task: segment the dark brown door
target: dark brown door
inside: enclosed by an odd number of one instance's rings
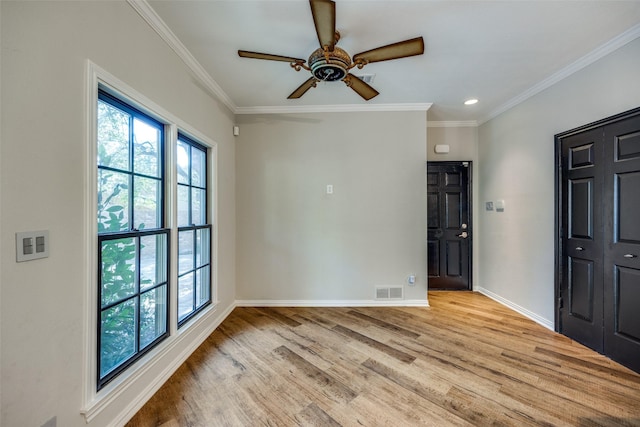
[[[602,262],[603,240],[603,206],[602,201],[603,179],[603,130],[600,128],[567,137],[562,142],[563,205],[562,219],[564,264],[562,267],[560,320],[562,333],[580,342],[597,351],[602,352],[603,344],[603,311],[603,267]]]
[[[604,260],[605,269],[604,282],[604,345],[606,354],[613,359],[635,370],[640,372],[640,116],[636,116],[605,127],[605,154],[612,160],[606,174],[605,185],[611,195],[605,203],[606,221],[605,229],[609,235],[606,242]]]
[[[471,195],[470,186],[470,162],[427,162],[428,222],[428,289],[433,290],[437,289],[466,290],[471,289],[470,271],[471,255],[471,231],[470,200]]]

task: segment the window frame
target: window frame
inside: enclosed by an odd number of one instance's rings
[[[219,312],[218,287],[218,247],[219,237],[217,221],[218,213],[218,143],[186,122],[176,116],[109,72],[87,59],[85,63],[85,143],[83,155],[84,163],[84,201],[83,276],[85,285],[82,297],[84,311],[83,320],[80,326],[83,335],[82,374],[83,381],[81,413],[88,424],[109,408],[116,399],[126,398],[132,390],[144,389],[148,394],[167,379],[217,326],[230,311],[228,306],[223,314]],[[178,331],[176,310],[169,309],[169,336],[137,360],[101,388],[97,386],[98,370],[97,321],[99,315],[98,304],[98,274],[100,266],[98,262],[97,182],[97,105],[99,88],[115,95],[130,105],[144,112],[165,125],[165,188],[173,188],[176,182],[175,151],[178,129],[194,138],[207,148],[208,176],[208,199],[209,219],[212,229],[209,249],[211,258],[211,303]],[[170,259],[167,271],[169,283],[167,303],[172,307],[176,307],[177,287],[177,229],[176,225],[177,203],[175,194],[165,193],[165,226],[170,229],[168,244]]]
[[[98,86],[98,102],[103,102],[131,116],[128,132],[128,171],[111,166],[104,166],[95,161],[98,172],[104,170],[126,175],[128,187],[127,202],[128,227],[119,231],[98,232],[98,246],[97,293],[98,317],[96,324],[97,350],[96,354],[97,372],[97,387],[98,391],[169,336],[171,304],[170,273],[170,228],[165,227],[167,222],[165,200],[167,194],[172,190],[167,188],[165,162],[167,143],[165,124],[155,119],[144,112],[128,104],[116,95]],[[133,292],[125,297],[107,304],[102,304],[102,250],[104,242],[120,240],[129,238],[135,241],[134,273]],[[102,314],[112,308],[129,302],[134,301],[134,353],[102,376]],[[158,174],[159,178],[137,172],[135,168],[134,123],[135,118],[159,129],[158,154]],[[154,235],[165,235],[165,248],[161,251],[164,256],[165,280],[148,288],[141,289],[140,277],[141,271],[141,237]],[[156,218],[159,222],[158,227],[147,229],[138,229],[135,211],[135,188],[136,176],[158,180],[160,187],[156,204],[159,211]],[[165,287],[164,332],[155,337],[152,341],[141,348],[141,308],[143,295],[163,287]]]
[[[196,237],[198,230],[208,230],[209,236],[209,247],[213,238],[213,229],[210,218],[209,209],[209,159],[207,147],[197,141],[189,136],[178,130],[178,138],[176,142],[176,151],[181,142],[186,144],[190,147],[189,154],[189,184],[181,183],[177,178],[176,183],[176,194],[179,194],[179,186],[188,187],[189,225],[179,225],[176,220],[176,225],[178,236],[178,252],[180,248],[180,232],[193,231],[194,236],[193,243],[193,259],[192,268],[187,271],[181,272],[179,265],[177,269],[177,292],[180,293],[180,278],[193,273],[193,284],[192,291],[193,295],[192,304],[192,311],[181,319],[179,311],[180,305],[179,295],[176,305],[176,309],[178,321],[178,330],[188,323],[200,312],[210,305],[212,300],[212,275],[213,271],[211,250],[208,251],[208,261],[198,266],[196,262],[197,258],[198,245]],[[205,174],[204,187],[193,185],[192,180],[192,165],[193,167],[191,152],[194,148],[203,152],[205,161],[204,168]],[[194,188],[205,191],[205,195],[206,199],[204,204],[205,212],[204,216],[205,220],[204,224],[194,224],[193,217],[192,191]],[[196,277],[197,271],[206,268],[208,271],[208,299],[202,304],[198,305],[196,287],[197,289]],[[178,253],[178,263],[181,257]],[[178,157],[176,154],[176,161]]]

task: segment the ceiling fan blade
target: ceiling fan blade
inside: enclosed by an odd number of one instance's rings
[[[411,39],[396,43],[391,44],[367,51],[356,54],[353,58],[353,62],[357,64],[360,63],[364,64],[369,63],[390,60],[424,54],[424,42],[422,37],[416,37],[418,38]]]
[[[238,50],[238,53],[240,57],[259,59],[268,60],[280,61],[292,63],[304,63],[306,60],[297,58],[290,57],[270,54]]]
[[[288,99],[297,99],[304,95],[309,89],[316,86],[316,82],[318,81],[315,77],[311,77],[300,86],[292,93],[288,96]]]
[[[333,51],[334,46],[336,42],[335,38],[336,30],[336,15],[335,2],[331,0],[310,0],[310,4],[314,22],[319,42],[321,47],[327,46],[329,51]]]
[[[352,74],[348,74],[344,80],[346,84],[350,87],[364,99],[368,101],[379,94],[379,92],[359,78]]]

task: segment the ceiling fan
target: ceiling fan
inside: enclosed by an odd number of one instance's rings
[[[356,54],[352,59],[346,51],[336,46],[341,34],[335,28],[336,17],[335,2],[331,0],[310,0],[311,10],[320,47],[311,53],[307,61],[298,58],[241,50],[237,50],[240,57],[287,62],[297,71],[304,69],[311,72],[312,76],[289,95],[287,99],[296,99],[302,96],[320,81],[344,81],[347,86],[351,88],[367,101],[378,95],[378,91],[362,80],[348,71],[355,67],[361,68],[370,63],[390,60],[424,54],[424,42],[422,37],[415,38],[383,46]]]

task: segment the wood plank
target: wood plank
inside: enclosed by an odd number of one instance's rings
[[[569,339],[544,328],[480,294],[469,292],[431,292],[429,308],[411,307],[288,307],[236,308],[128,423],[127,427],[293,426],[371,426],[388,425],[477,426],[492,425],[515,426],[640,426],[640,375]]]

